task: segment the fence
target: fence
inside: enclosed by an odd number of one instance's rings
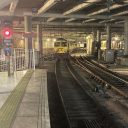
[[[31,69],[35,69],[35,66],[38,66],[39,62],[39,51],[37,51],[33,49],[34,50],[29,50],[25,51],[24,49],[14,49],[13,52],[12,56],[10,56],[9,60],[8,57],[4,55],[4,53],[1,49],[0,58],[0,70],[1,72],[9,70],[8,69],[8,61],[10,61],[10,64],[11,68],[10,66],[11,70],[13,68],[14,71],[20,70]]]
[[[13,56],[5,56],[4,52],[5,51],[1,50],[0,55],[0,72],[8,71],[8,69],[11,69],[11,71],[15,71],[29,69],[35,69],[36,66],[39,66],[39,60],[40,62],[43,61],[50,61],[55,59],[55,55],[54,57],[55,54],[50,52],[51,53],[47,54],[49,53],[41,55],[38,53],[40,52],[33,49],[32,50],[18,49],[14,49],[12,55]],[[10,61],[10,65],[9,63]]]

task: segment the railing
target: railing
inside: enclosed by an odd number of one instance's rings
[[[4,53],[5,52],[1,51],[0,58],[0,72],[7,71],[8,71],[8,61],[10,61],[10,66],[12,67],[9,67],[15,71],[20,70],[31,69],[35,69],[36,65],[37,67],[39,63],[39,51],[37,51],[33,49],[34,50],[29,50],[25,51],[24,49],[14,49],[12,55],[12,57],[11,55],[9,60],[8,57],[4,55]]]
[[[35,69],[35,67],[39,66],[39,62],[41,62],[42,65],[43,61],[50,61],[55,59],[55,53],[45,54],[42,55],[38,53],[40,52],[33,49],[32,50],[18,49],[14,49],[12,55],[8,57],[7,55],[6,57],[3,50],[1,50],[0,55],[0,72],[4,72],[9,70],[10,69],[11,69],[11,73],[13,70],[13,72],[15,71],[22,70],[31,69]],[[9,66],[10,68],[8,68]]]
[[[0,53],[0,72],[2,72],[6,71],[7,67],[7,61],[4,60],[6,60],[3,50],[1,50]]]

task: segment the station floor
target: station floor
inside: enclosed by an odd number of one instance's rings
[[[48,105],[47,86],[47,70],[45,69],[35,69],[37,70],[20,71],[14,74],[16,75],[9,77],[8,77],[6,73],[1,73],[0,76],[0,99],[1,103],[0,114],[0,128],[46,128],[50,128],[50,124],[49,109]]]
[[[25,75],[26,71],[26,70],[22,71],[18,71],[13,74],[15,75],[13,75],[9,77],[8,78],[8,73],[6,72],[0,72],[0,109],[2,106],[3,105],[10,94],[19,82],[24,75]]]

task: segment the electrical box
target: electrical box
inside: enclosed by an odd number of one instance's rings
[[[104,58],[106,62],[111,63],[113,63],[115,58],[114,53],[115,55],[115,50],[111,49],[106,49],[105,52],[105,58]]]

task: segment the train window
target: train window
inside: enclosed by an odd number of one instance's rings
[[[61,42],[61,46],[64,47],[68,46],[67,45],[67,42]]]
[[[55,42],[54,45],[55,47],[59,47],[60,46],[60,42]]]

